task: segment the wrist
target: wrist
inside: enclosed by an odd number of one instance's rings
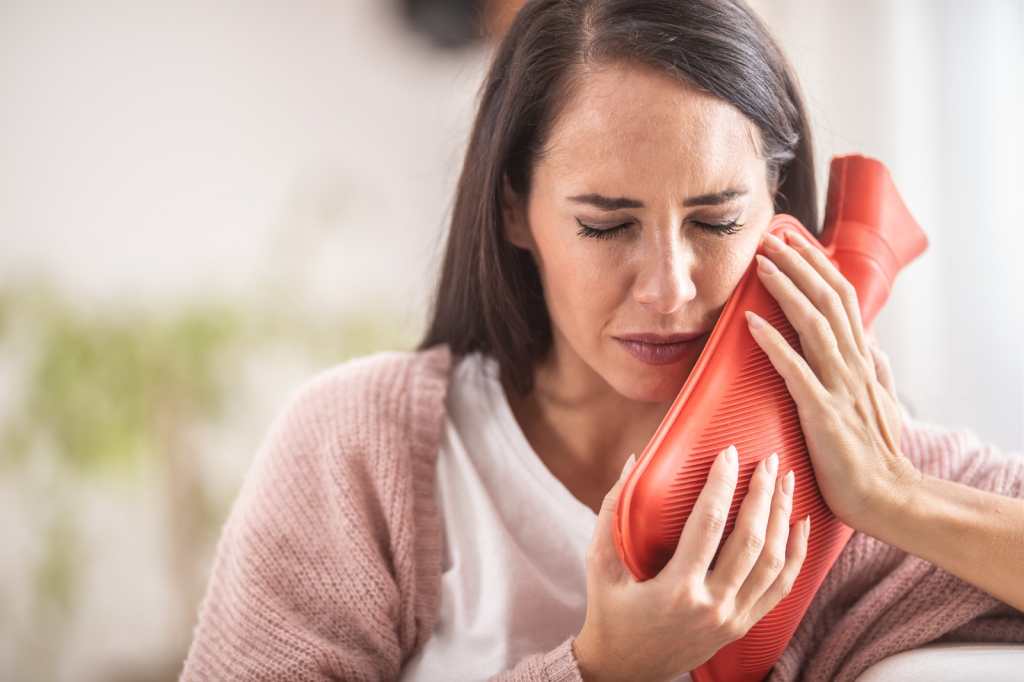
[[[571,649],[583,682],[661,682],[664,678],[654,676],[650,673],[638,671],[627,663],[610,649],[605,642],[595,640],[589,636],[585,629],[571,641]]]
[[[924,485],[926,476],[909,461],[901,455],[901,459],[891,472],[886,481],[875,488],[876,493],[872,498],[859,529],[868,534],[887,542],[886,529],[890,527],[894,518],[902,518],[916,508],[916,501]]]

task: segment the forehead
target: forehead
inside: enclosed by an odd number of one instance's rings
[[[616,64],[581,74],[553,127],[541,163],[551,172],[564,175],[605,174],[613,181],[617,175],[657,177],[691,185],[748,180],[765,163],[759,158],[756,126],[729,103],[644,65]]]

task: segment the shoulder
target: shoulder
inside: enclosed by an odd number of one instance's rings
[[[292,389],[273,419],[248,472],[243,494],[286,486],[290,480],[306,490],[311,487],[332,488],[359,482],[391,487],[396,477],[412,475],[423,466],[417,463],[435,456],[442,435],[451,356],[446,345],[441,344],[422,351],[385,351],[354,358],[314,373]]]
[[[451,358],[447,345],[440,344],[424,351],[383,351],[351,359],[320,371],[308,378],[294,389],[287,403],[287,411],[326,417],[338,415],[336,408],[339,403],[373,404],[384,410],[402,407],[405,401],[422,397],[420,391],[434,392],[445,389]]]
[[[422,351],[384,351],[351,359],[320,371],[306,379],[292,390],[276,419],[274,430],[284,429],[303,436],[306,440],[343,442],[353,445],[373,443],[389,432],[412,432],[442,418],[451,362],[451,357],[447,345],[442,344]]]

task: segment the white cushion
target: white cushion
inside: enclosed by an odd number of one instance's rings
[[[883,659],[866,670],[857,678],[857,682],[913,682],[917,680],[932,682],[962,682],[966,680],[984,680],[988,682],[1018,682],[1024,679],[1024,644],[960,643],[930,644]]]

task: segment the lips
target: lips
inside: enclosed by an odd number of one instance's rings
[[[615,336],[619,340],[636,342],[650,344],[670,344],[687,342],[706,335],[708,331],[696,331],[698,332],[667,334],[647,333],[626,334]]]
[[[692,334],[661,335],[645,334],[632,334],[614,338],[632,355],[637,359],[650,365],[664,365],[678,362],[700,346],[708,332]],[[675,339],[671,342],[650,342],[643,339]]]

